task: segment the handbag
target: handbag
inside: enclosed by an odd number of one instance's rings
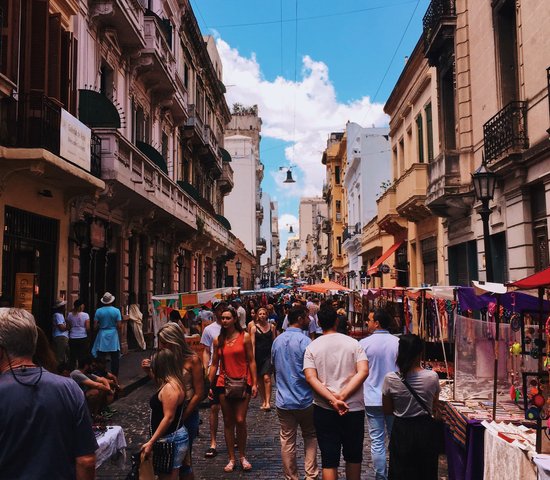
[[[226,398],[231,399],[245,399],[247,394],[248,380],[248,361],[246,364],[246,372],[244,377],[231,377],[227,375],[224,360],[223,353],[223,349],[220,349],[222,366],[224,373],[224,393]]]
[[[422,408],[427,413],[431,420],[432,436],[434,448],[436,449],[438,454],[445,454],[445,425],[443,421],[439,419],[436,419],[429,409],[426,404],[411,385],[407,381],[403,375],[399,375],[403,383]]]
[[[173,469],[175,450],[175,442],[174,442],[161,439],[154,442],[152,449],[152,466],[155,474],[167,474],[171,473]],[[176,431],[180,428],[182,416],[185,409],[184,401],[181,407],[180,416],[175,431]],[[152,437],[151,420],[150,422],[150,434]]]

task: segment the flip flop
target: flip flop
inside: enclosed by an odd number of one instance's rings
[[[245,457],[241,457],[240,460],[241,466],[243,471],[247,472],[252,470],[252,466]]]
[[[235,462],[234,460],[230,460],[226,466],[224,467],[224,471],[227,472],[233,472],[235,469]]]
[[[216,449],[212,447],[211,447],[207,449],[204,455],[205,458],[214,458],[217,454],[218,453]]]

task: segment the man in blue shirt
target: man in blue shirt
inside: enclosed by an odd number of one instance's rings
[[[299,480],[296,453],[297,430],[299,425],[304,440],[305,458],[305,479],[312,480],[318,478],[319,474],[317,462],[317,441],[313,419],[313,394],[305,378],[303,370],[303,361],[306,348],[311,342],[310,338],[303,334],[303,330],[308,330],[309,318],[307,308],[300,306],[295,306],[288,313],[288,328],[274,340],[272,348],[272,363],[276,372],[276,383],[277,387],[276,404],[280,425],[281,453],[285,480]]]
[[[371,442],[371,453],[376,480],[386,480],[386,457],[385,438],[390,436],[393,423],[393,415],[384,415],[382,408],[382,386],[387,373],[397,371],[396,361],[399,341],[397,337],[391,334],[388,330],[392,321],[390,316],[385,310],[379,309],[369,315],[368,324],[368,331],[370,335],[360,341],[360,345],[365,351],[367,358],[369,370],[369,374],[363,385],[365,406]]]

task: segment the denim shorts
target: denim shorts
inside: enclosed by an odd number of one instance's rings
[[[175,446],[173,468],[174,469],[180,468],[182,465],[185,457],[189,448],[189,435],[185,425],[180,428],[172,433],[165,436],[158,440],[158,442],[174,442]]]

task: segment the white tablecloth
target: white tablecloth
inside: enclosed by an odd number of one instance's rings
[[[546,454],[537,454],[532,458],[537,467],[538,471],[538,480],[550,480],[550,455]],[[543,434],[544,436],[544,431]]]
[[[120,426],[108,426],[106,432],[97,438],[98,448],[96,451],[96,468],[100,467],[104,462],[119,453],[124,454],[127,445],[122,427]]]

